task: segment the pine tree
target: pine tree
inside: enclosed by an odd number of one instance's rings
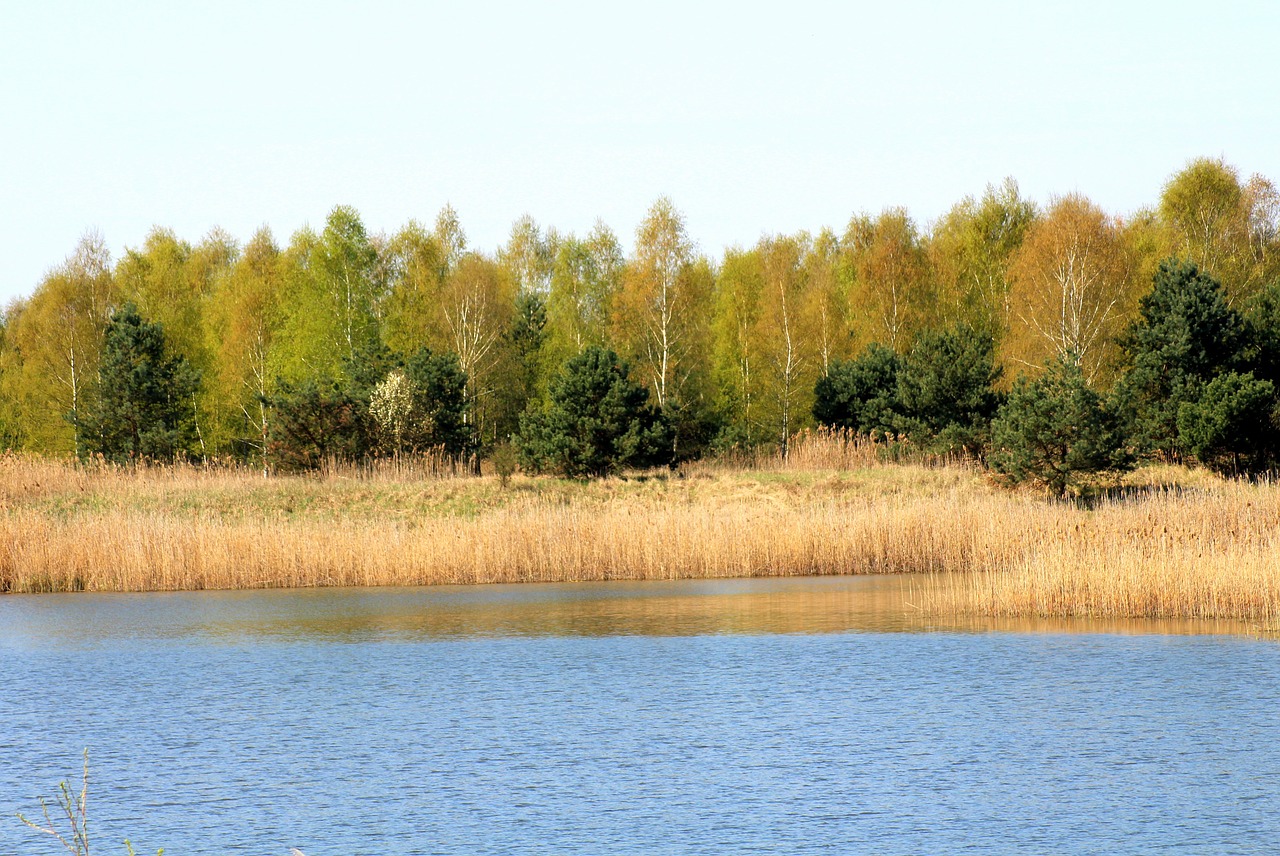
[[[1246,328],[1240,315],[1227,304],[1221,285],[1191,263],[1170,259],[1161,263],[1151,292],[1140,301],[1139,317],[1130,327],[1122,343],[1130,365],[1118,388],[1132,435],[1140,451],[1178,458],[1184,450],[1179,441],[1178,416],[1182,404],[1198,402],[1204,385],[1219,374],[1243,367],[1247,347]]]
[[[1117,419],[1096,392],[1088,387],[1078,361],[1067,359],[1051,364],[1043,374],[1031,381],[1024,375],[1018,379],[992,425],[992,444],[988,459],[995,470],[1015,483],[1028,481],[1046,486],[1054,495],[1065,496],[1070,486],[1079,483],[1081,476],[1108,470],[1123,470],[1132,466],[1132,458],[1123,447]]]
[[[924,332],[918,335],[898,374],[897,398],[902,415],[899,430],[920,444],[976,452],[984,446],[990,423],[1001,401],[992,388],[1003,372],[994,364],[994,343],[992,337],[964,325],[949,330]]]
[[[136,462],[144,460],[169,461],[192,454],[197,437],[196,400],[198,377],[182,357],[169,354],[162,326],[144,320],[130,302],[114,312],[107,325],[99,365],[100,391],[99,401],[88,418],[85,432],[87,449],[115,462]]]
[[[1276,416],[1277,403],[1275,386],[1269,381],[1255,379],[1252,373],[1229,372],[1216,377],[1205,386],[1197,402],[1182,402],[1178,412],[1177,421],[1180,440],[1184,447],[1204,465],[1224,474],[1254,473],[1273,465],[1278,451]]]
[[[898,377],[903,360],[892,349],[873,343],[852,360],[833,360],[829,369],[816,383],[813,413],[816,420],[825,425],[851,430],[860,434],[874,434],[896,431],[900,420],[900,409],[897,395]]]
[[[545,409],[526,412],[517,441],[525,464],[532,469],[556,471],[569,478],[603,477],[627,466],[655,466],[670,462],[672,453],[670,432],[664,420],[648,405],[649,391],[631,378],[628,365],[610,350],[592,346],[570,360],[551,385],[549,407]]]

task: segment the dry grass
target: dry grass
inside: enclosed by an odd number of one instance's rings
[[[687,475],[642,475],[587,484],[518,476],[504,492],[494,477],[401,481],[338,476],[264,478],[246,471],[78,469],[55,463],[12,457],[0,461],[0,586],[11,591],[88,590],[152,590],[330,585],[384,585],[897,572],[970,568],[972,544],[950,537],[953,523],[982,514],[966,505],[974,492],[988,493],[974,470],[882,467],[853,472],[815,471],[797,474],[741,471]]]
[[[1280,489],[1275,485],[1212,480],[1196,474],[1189,481],[1202,483],[1198,488],[1158,486],[1134,490],[1100,502],[1090,510],[1046,503],[1024,522],[1023,545],[939,593],[930,607],[935,611],[1010,616],[1111,617],[1241,619],[1274,629],[1280,619]]]
[[[704,463],[678,474],[645,474],[587,484],[517,476],[505,491],[495,478],[426,478],[422,469],[332,470],[313,477],[271,477],[231,468],[90,469],[16,456],[0,457],[0,591],[135,590],[736,577],[824,574],[957,572],[964,574],[917,605],[934,614],[1239,618],[1275,625],[1280,605],[1280,487],[1221,480],[1181,469],[1147,470],[1091,507],[997,489],[977,467],[958,463],[886,463],[883,448],[820,435],[797,443],[787,461],[761,459],[752,470]]]

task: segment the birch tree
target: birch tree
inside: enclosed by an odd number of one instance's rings
[[[849,306],[839,273],[841,247],[838,237],[828,229],[823,229],[808,245],[802,263],[805,289],[802,307],[808,329],[813,331],[817,357],[822,373],[826,373],[834,360],[849,356],[852,337],[848,322]]]
[[[980,200],[968,196],[949,211],[934,228],[929,243],[932,265],[937,276],[945,320],[951,323],[967,323],[999,340],[1009,327],[1011,312],[1008,266],[1012,256],[1021,245],[1027,230],[1037,217],[1035,205],[1021,197],[1017,183],[1011,177],[999,186],[989,185]]]
[[[376,317],[381,288],[375,276],[376,254],[358,212],[347,206],[338,206],[331,211],[320,239],[315,261],[315,277],[328,302],[335,327],[333,344],[348,360],[354,360],[357,353],[379,339]]]
[[[772,413],[774,434],[784,457],[798,419],[811,410],[811,396],[816,374],[811,356],[813,337],[804,327],[802,310],[805,282],[802,260],[807,250],[807,235],[764,238],[757,246],[761,275],[760,309],[756,322],[755,334],[763,360],[767,383],[764,387]]]
[[[1012,310],[1015,324],[1012,358],[1026,365],[1039,366],[1058,360],[1077,364],[1091,382],[1107,362],[1134,301],[1131,293],[1133,264],[1120,224],[1083,196],[1072,194],[1053,201],[1045,217],[1030,227],[1011,264]]]
[[[515,222],[507,242],[498,252],[498,261],[515,283],[519,294],[537,294],[545,298],[548,293],[559,239],[553,229],[544,234],[532,216],[525,215]]]
[[[643,381],[652,391],[659,410],[665,409],[674,402],[691,369],[688,360],[692,336],[688,327],[694,322],[695,298],[690,274],[693,263],[693,245],[688,237],[684,220],[671,201],[664,197],[655,203],[637,230],[635,255],[625,277],[617,314],[618,339],[627,343]]]
[[[918,229],[904,208],[889,208],[874,220],[866,216],[854,217],[843,240],[851,282],[851,312],[864,340],[881,342],[899,352],[908,347],[915,333],[928,326],[933,317],[934,297],[931,271]]]
[[[424,346],[440,349],[447,345],[439,325],[437,300],[442,278],[448,274],[449,265],[446,252],[437,235],[427,230],[415,221],[411,222],[390,239],[387,248],[388,291],[383,322],[384,338],[390,347],[403,353],[411,353]]]
[[[266,477],[271,466],[268,454],[270,433],[268,399],[274,392],[271,359],[273,346],[281,323],[283,278],[280,252],[269,229],[264,227],[254,234],[233,267],[219,284],[210,308],[209,332],[217,370],[210,385],[221,400],[233,442],[243,443],[257,454]]]
[[[609,318],[621,283],[625,261],[621,246],[611,230],[598,220],[591,233],[581,239],[571,235],[558,241],[552,268],[547,305],[549,332],[552,349],[564,359],[582,352],[589,345],[604,345],[608,337]]]
[[[502,335],[510,327],[515,305],[514,285],[497,264],[475,253],[468,253],[460,258],[451,272],[442,282],[437,296],[440,319],[448,341],[448,349],[457,355],[461,369],[468,377],[468,408],[474,419],[477,435],[482,435],[485,428],[485,401],[493,392],[493,371],[499,360],[499,346]]]
[[[756,405],[760,357],[757,336],[763,287],[763,278],[757,249],[747,250],[732,248],[726,251],[717,276],[714,323],[714,357],[716,378],[720,391],[720,408],[730,420],[730,433],[726,436],[749,447],[754,443],[756,435]]]
[[[83,454],[86,449],[81,417],[95,404],[98,391],[97,373],[103,337],[116,293],[108,252],[101,236],[91,232],[82,238],[73,254],[45,277],[28,300],[15,305],[8,314],[5,339],[5,369],[2,385],[11,402],[27,449],[58,454]]]

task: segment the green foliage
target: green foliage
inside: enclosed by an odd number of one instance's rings
[[[270,456],[285,470],[315,469],[330,459],[354,461],[373,455],[440,451],[460,459],[474,449],[472,429],[468,422],[467,378],[453,353],[437,354],[424,347],[405,360],[379,343],[357,353],[356,358],[345,362],[345,380],[308,379],[300,382],[277,381],[278,392],[267,400],[271,411]]]
[[[623,251],[615,235],[599,221],[587,238],[564,237],[557,245],[547,301],[548,329],[551,348],[566,359],[592,344],[603,345],[608,335],[608,326],[614,298],[620,287],[624,265]]]
[[[1170,259],[1159,264],[1152,291],[1139,301],[1139,318],[1132,323],[1122,342],[1129,366],[1118,387],[1129,424],[1129,430],[1141,452],[1176,457],[1182,453],[1177,422],[1181,405],[1198,401],[1203,386],[1218,374],[1241,367],[1247,355],[1246,327],[1240,315],[1228,305],[1219,283],[1192,263]]]
[[[984,447],[991,420],[1001,400],[992,387],[1002,373],[995,365],[993,337],[962,324],[950,330],[921,332],[906,357],[874,342],[853,360],[835,362],[815,386],[814,417],[822,424],[849,429],[863,434],[904,433],[919,445],[978,453]]]
[[[8,434],[14,444],[35,452],[84,455],[81,429],[95,405],[98,389],[98,361],[111,308],[118,303],[107,250],[100,236],[90,233],[83,238],[73,254],[60,266],[47,273],[30,298],[13,303],[5,310],[5,334],[0,356],[0,410],[8,415]]]
[[[861,434],[874,434],[896,431],[900,420],[898,401],[898,377],[904,361],[895,351],[873,342],[854,359],[833,361],[828,372],[816,381],[813,417],[822,424],[851,430]]]
[[[1038,216],[1035,205],[1021,196],[1017,183],[1010,177],[999,186],[989,185],[980,200],[968,197],[955,206],[934,228],[930,243],[944,298],[978,329],[1000,340],[1008,326],[1010,287],[1008,272],[1010,260],[1019,248],[1028,229]]]
[[[1077,195],[1058,201],[1043,218],[1010,180],[962,202],[924,235],[904,209],[853,218],[846,232],[770,237],[714,261],[700,255],[677,208],[665,198],[649,210],[630,256],[603,223],[583,237],[565,236],[522,217],[497,255],[470,251],[456,212],[446,206],[432,228],[413,224],[387,237],[369,234],[354,208],[335,207],[317,230],[301,229],[282,251],[264,230],[242,247],[218,229],[196,244],[157,228],[113,267],[103,239],[92,234],[26,298],[7,307],[0,344],[0,444],[53,454],[87,454],[99,422],[100,354],[111,308],[132,300],[143,317],[163,328],[167,354],[182,357],[200,378],[187,427],[139,426],[153,454],[189,452],[193,428],[203,451],[273,464],[268,447],[286,442],[289,426],[272,426],[278,401],[299,429],[310,419],[290,405],[318,407],[316,431],[336,429],[339,436],[298,446],[294,465],[311,465],[318,454],[364,455],[444,447],[461,456],[482,453],[520,429],[521,413],[546,410],[553,369],[593,346],[623,353],[665,418],[676,459],[696,457],[710,449],[785,443],[809,418],[857,431],[908,434],[914,445],[979,452],[996,402],[989,342],[994,336],[1005,359],[1037,365],[1047,353],[1081,356],[1089,382],[1108,383],[1123,369],[1119,399],[1142,452],[1175,458],[1199,448],[1210,465],[1226,468],[1225,436],[1209,443],[1211,412],[1233,413],[1243,388],[1209,406],[1205,387],[1233,371],[1280,388],[1280,281],[1262,290],[1280,268],[1280,192],[1261,175],[1246,182],[1222,161],[1194,161],[1167,184],[1159,208],[1118,220]],[[464,407],[449,397],[457,375],[438,364],[430,381],[411,377],[412,355],[425,346],[436,356],[452,351],[467,382]],[[1140,311],[1134,288],[1172,248],[1201,265],[1165,263]],[[1239,447],[1242,468],[1258,468],[1255,441]],[[1119,360],[1116,332],[1128,325],[1127,358]],[[972,325],[927,333],[942,320]],[[848,361],[857,341],[877,344]]]
[[[1254,374],[1260,378],[1280,385],[1280,279],[1261,290],[1250,302],[1245,313],[1245,322],[1248,330]]]
[[[976,453],[985,445],[990,423],[1001,401],[992,387],[1003,372],[994,364],[994,343],[990,334],[978,332],[965,324],[949,330],[924,332],[918,335],[898,374],[897,403],[902,415],[900,429],[918,443]]]
[[[527,292],[517,296],[514,315],[500,343],[504,356],[498,369],[499,381],[495,396],[494,434],[499,437],[511,435],[517,431],[520,415],[534,402],[542,398],[544,379],[543,364],[547,339],[547,318],[546,299],[539,293]]]
[[[33,831],[53,837],[70,856],[89,856],[89,825],[87,813],[88,775],[88,748],[83,751],[84,761],[81,786],[78,792],[73,791],[66,779],[59,783],[54,799],[56,810],[53,814],[58,816],[60,823],[65,818],[66,829],[60,829],[54,820],[47,800],[41,796],[39,800],[42,812],[43,823],[31,820],[21,813],[17,814],[18,820]],[[127,838],[124,842],[127,856],[136,856],[136,852]],[[162,847],[156,851],[158,856],[163,856],[164,851]]]
[[[403,368],[404,362],[402,357],[379,341],[363,344],[352,356],[343,359],[340,380],[345,381],[345,386],[354,398],[367,403],[375,387],[392,371]]]
[[[356,211],[346,206],[337,206],[330,214],[320,235],[305,229],[296,233],[282,260],[284,287],[283,311],[273,356],[275,372],[290,381],[339,377],[343,364],[381,340],[377,312],[385,284],[380,276],[377,254]]]
[[[1271,382],[1255,379],[1252,373],[1227,372],[1215,378],[1204,387],[1198,401],[1181,403],[1177,420],[1180,443],[1203,464],[1221,473],[1233,474],[1258,472],[1273,466],[1277,455],[1277,411],[1276,388]]]
[[[501,487],[505,490],[508,486],[511,476],[515,473],[519,459],[519,450],[510,442],[504,441],[495,445],[491,457],[494,469],[499,478]]]
[[[1084,476],[1102,471],[1126,469],[1132,465],[1132,458],[1124,448],[1118,421],[1097,393],[1088,387],[1079,365],[1070,359],[1050,364],[1043,374],[1033,380],[1020,376],[992,424],[992,446],[988,459],[993,468],[1015,484],[1028,481],[1044,485],[1055,495],[1062,496]]]
[[[1166,183],[1159,204],[1159,218],[1166,231],[1172,251],[1194,262],[1221,283],[1228,303],[1238,307],[1276,273],[1274,250],[1276,238],[1277,198],[1275,187],[1268,180],[1256,175],[1242,186],[1237,169],[1220,159],[1196,158]]]
[[[456,353],[435,354],[423,347],[406,361],[405,373],[410,385],[412,400],[411,430],[407,438],[410,448],[416,450],[439,449],[452,456],[461,457],[469,453],[475,445],[471,427],[467,422],[468,402],[466,391],[468,380],[461,368]]]
[[[369,240],[359,214],[350,206],[337,206],[330,213],[313,261],[315,277],[326,298],[333,317],[335,342],[341,353],[352,359],[360,347],[367,347],[379,339],[375,308],[381,285],[375,276],[377,255]]]
[[[649,391],[630,378],[629,367],[613,352],[592,345],[570,360],[551,384],[549,405],[545,410],[529,410],[522,420],[518,443],[525,465],[535,471],[554,471],[571,478],[604,477],[626,466],[655,466],[671,461],[672,441],[666,422],[648,405]]]
[[[341,384],[336,381],[312,378],[296,383],[281,379],[277,383],[277,392],[267,400],[272,413],[269,432],[269,457],[280,468],[289,471],[316,469],[329,459],[357,460],[365,456],[373,444],[373,424],[366,405]]]
[[[145,321],[130,302],[112,314],[105,332],[99,366],[101,389],[98,401],[83,422],[86,449],[115,462],[135,462],[143,460],[170,461],[191,454],[196,439],[195,404],[198,376],[183,359],[169,353],[162,327]]]
[[[60,783],[54,799],[59,819],[66,818],[67,830],[61,830],[53,820],[48,803],[42,796],[39,800],[44,822],[31,821],[20,812],[16,817],[31,830],[53,837],[71,856],[89,856],[89,838],[87,812],[88,772],[88,748],[83,753],[84,760],[81,786],[78,792],[74,791],[65,779]]]
[[[671,462],[678,463],[700,458],[722,437],[727,421],[723,412],[715,407],[703,396],[687,393],[683,397],[669,402],[661,414],[672,435],[673,452]]]

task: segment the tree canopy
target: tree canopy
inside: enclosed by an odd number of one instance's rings
[[[85,434],[106,390],[104,363],[108,320],[128,304],[163,332],[165,352],[201,379],[185,404],[194,438],[184,451],[263,466],[313,465],[319,454],[364,457],[446,448],[474,464],[521,431],[522,413],[546,411],[565,364],[593,348],[618,353],[664,418],[676,461],[732,447],[785,449],[791,435],[818,422],[909,437],[917,445],[982,453],[993,409],[1021,373],[1033,380],[1062,360],[1077,360],[1089,388],[1115,398],[1135,452],[1251,471],[1274,462],[1231,426],[1245,413],[1261,414],[1266,386],[1280,387],[1280,194],[1266,177],[1243,174],[1221,160],[1198,159],[1173,175],[1150,207],[1119,217],[1077,192],[1036,205],[1009,179],[961,201],[935,223],[922,223],[901,207],[853,214],[845,229],[770,234],[712,255],[700,248],[681,209],[664,196],[646,211],[628,245],[600,221],[584,234],[567,233],[523,215],[493,253],[472,246],[454,208],[383,234],[369,229],[355,208],[339,206],[282,242],[263,229],[243,243],[217,228],[196,241],[157,227],[113,261],[101,236],[90,234],[0,319],[0,444],[52,455],[84,455],[92,445]],[[464,377],[461,402],[429,405],[413,362],[425,348],[447,384]],[[302,403],[338,433],[306,452]]]

